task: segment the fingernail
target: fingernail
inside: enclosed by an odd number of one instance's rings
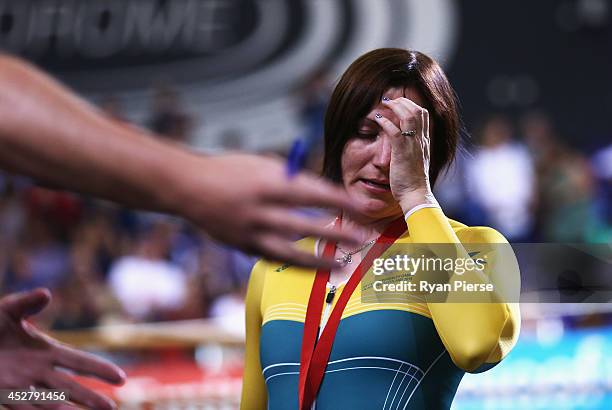
[[[376,113],[375,116],[375,117],[379,119],[383,117],[382,116],[380,113]]]
[[[389,101],[389,98],[385,96],[381,99],[384,101]]]
[[[123,384],[127,380],[127,376],[123,369],[119,369],[119,378],[120,378],[119,382]]]

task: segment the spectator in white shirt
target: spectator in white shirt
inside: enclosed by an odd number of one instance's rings
[[[499,230],[510,240],[519,241],[524,239],[529,235],[533,221],[533,216],[531,208],[534,192],[534,172],[532,158],[524,145],[512,139],[512,125],[507,118],[500,116],[494,116],[487,121],[482,130],[482,144],[474,154],[474,159],[467,164],[467,182],[472,197],[485,209],[489,223],[495,228]]]

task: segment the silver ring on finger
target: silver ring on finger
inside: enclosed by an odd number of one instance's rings
[[[411,130],[407,131],[402,131],[401,134],[402,136],[407,137],[412,137],[416,136],[416,130]]]

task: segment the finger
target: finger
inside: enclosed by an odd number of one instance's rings
[[[293,265],[311,268],[320,268],[331,269],[340,267],[340,263],[332,259],[325,259],[297,249],[292,241],[281,236],[268,234],[259,238],[256,249],[258,253],[262,254],[267,259],[284,261]]]
[[[46,375],[44,383],[52,389],[57,389],[66,390],[68,395],[67,400],[76,404],[85,406],[89,409],[100,410],[112,410],[116,408],[115,403],[109,398],[83,386],[68,376],[58,371],[53,371]]]
[[[422,117],[423,129],[428,131],[422,134],[427,137],[428,143],[429,144],[430,137],[430,133],[429,122],[430,124],[429,118],[429,114],[427,109],[423,108],[421,111]]]
[[[383,99],[382,104],[389,108],[399,120],[398,129],[404,130],[411,124],[407,124],[408,121],[414,121],[415,111],[408,106],[401,102],[406,99],[401,97],[396,99],[391,100],[387,100]]]
[[[36,406],[29,404],[21,404],[17,405],[4,405],[7,409],[14,410],[40,410],[40,408]]]
[[[307,174],[301,174],[292,180],[287,182],[288,186],[284,187],[271,193],[269,199],[275,202],[293,206],[316,207],[342,209],[354,212],[356,208],[349,195],[343,189],[321,179]]]
[[[415,104],[410,100],[403,97],[392,100],[383,100],[383,104],[390,108],[400,120],[400,131],[408,131],[413,130],[417,131],[417,135],[420,134],[420,130],[422,129],[421,114],[421,107]]]
[[[431,141],[429,133],[429,115],[427,109],[422,109],[421,113],[422,117],[422,121],[424,128],[427,132],[422,132],[422,146],[423,156],[425,161],[429,161],[430,155],[431,154],[430,149],[430,145]],[[423,162],[426,164],[429,162]]]
[[[44,288],[38,288],[30,291],[12,294],[6,296],[0,299],[0,309],[3,310],[14,319],[17,320],[33,315],[41,311],[51,301],[51,294],[49,290]]]
[[[45,407],[43,407],[44,409],[53,410],[78,410],[82,407],[78,407],[71,404],[65,403],[53,403],[55,404],[50,404]]]
[[[298,236],[300,237],[313,236],[336,242],[348,242],[352,245],[358,245],[362,242],[360,233],[353,229],[349,228],[337,229],[330,224],[328,218],[310,218],[282,208],[270,208],[260,216],[263,230],[270,230],[277,234],[290,238]]]
[[[77,350],[65,345],[55,341],[52,353],[54,355],[53,360],[54,365],[62,367],[82,375],[91,376],[98,378],[112,384],[119,385],[124,383],[126,377],[123,370],[109,361],[88,353]]]
[[[414,151],[414,146],[416,139],[413,137],[405,137],[401,134],[401,130],[398,128],[385,117],[380,114],[381,117],[374,116],[377,122],[385,133],[390,136],[391,145],[392,149],[392,155],[404,155],[401,153],[407,154]]]
[[[75,405],[73,405],[66,403],[52,403],[54,404],[49,404],[44,406],[43,409],[48,410],[77,410],[81,409]]]
[[[384,132],[388,135],[392,137],[396,137],[401,134],[401,130],[391,121],[380,113],[376,113],[374,119]]]
[[[410,99],[406,97],[400,97],[395,100],[406,106],[413,112],[417,112],[425,108],[417,104],[413,101]]]

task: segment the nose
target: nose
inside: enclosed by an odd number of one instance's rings
[[[390,167],[391,153],[391,142],[388,136],[382,134],[377,139],[374,148],[374,153],[373,164],[378,168],[384,171],[388,172]]]

